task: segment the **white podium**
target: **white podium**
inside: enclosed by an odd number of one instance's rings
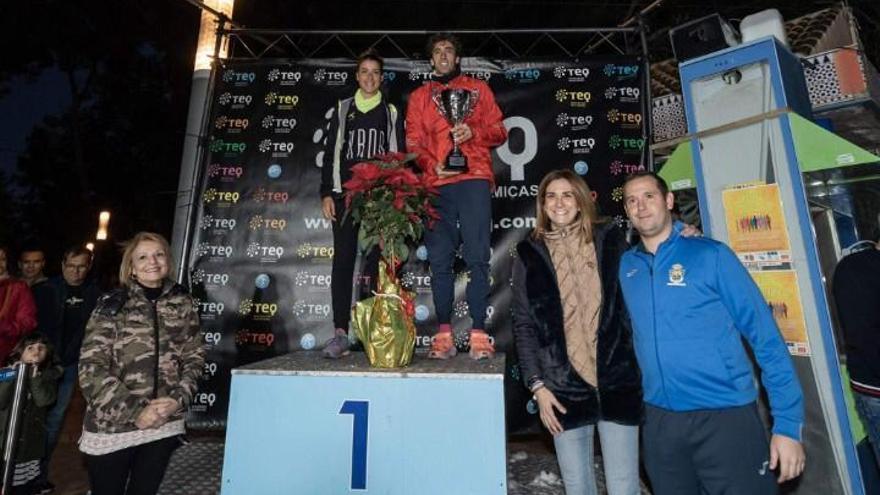
[[[338,360],[323,359],[319,352],[300,351],[233,370],[222,478],[222,495],[273,495],[280,494],[331,495],[352,493],[394,495],[466,494],[486,495],[507,494],[505,418],[503,384],[505,366],[503,353],[488,361],[473,362],[465,354],[444,362],[415,357],[412,366],[397,371],[370,368],[363,352]]]

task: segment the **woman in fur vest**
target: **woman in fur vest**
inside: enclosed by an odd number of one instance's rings
[[[631,326],[618,281],[618,265],[623,252],[629,247],[624,230],[611,223],[599,221],[596,207],[587,184],[571,170],[557,170],[547,174],[540,184],[537,198],[536,227],[528,238],[517,245],[518,256],[513,269],[513,312],[514,332],[522,374],[538,405],[542,424],[552,433],[566,495],[597,494],[593,463],[593,431],[598,428],[608,493],[612,495],[639,494],[638,426],[643,414],[641,380],[633,348]]]

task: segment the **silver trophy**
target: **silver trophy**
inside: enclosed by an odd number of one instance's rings
[[[476,106],[479,94],[477,90],[457,89],[446,89],[434,93],[432,98],[439,112],[452,127],[465,121],[473,111]],[[467,158],[461,151],[458,144],[453,139],[453,148],[446,158],[444,169],[448,171],[463,172],[468,171]]]

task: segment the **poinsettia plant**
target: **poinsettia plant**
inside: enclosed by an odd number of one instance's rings
[[[360,225],[359,241],[362,248],[368,250],[378,245],[384,258],[394,265],[407,259],[409,252],[408,244],[421,238],[425,228],[430,226],[438,217],[432,203],[437,191],[428,185],[405,164],[415,158],[415,154],[389,153],[352,166],[352,178],[344,183],[346,209]]]

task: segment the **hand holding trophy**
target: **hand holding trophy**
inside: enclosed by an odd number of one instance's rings
[[[433,93],[432,98],[439,112],[453,128],[462,123],[468,118],[475,108],[479,96],[477,91],[457,88],[449,88]],[[447,172],[464,172],[468,171],[467,158],[462,152],[457,141],[453,139],[453,148],[447,157],[443,170]]]

